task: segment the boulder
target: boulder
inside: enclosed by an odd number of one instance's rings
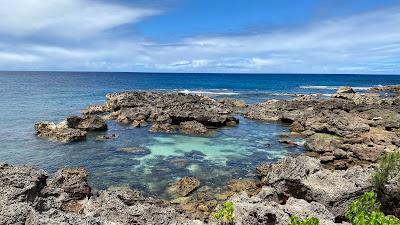
[[[86,131],[84,131],[67,127],[65,123],[63,122],[57,125],[52,122],[42,121],[44,122],[40,122],[36,123],[34,127],[39,137],[43,137],[66,143],[85,140],[86,138]]]
[[[46,187],[42,190],[41,194],[44,196],[53,196],[57,197],[62,196],[62,201],[67,202],[73,200],[80,200],[91,196],[91,189],[89,185],[87,180],[88,174],[84,168],[65,168],[67,169],[62,169],[58,171],[55,175],[48,183]]]
[[[150,129],[151,132],[160,132],[171,133],[176,131],[176,127],[168,123],[153,123]]]
[[[280,160],[276,163],[272,164],[267,164],[257,167],[257,172],[259,177],[264,185],[269,185],[281,181],[299,181],[303,179],[309,175],[314,173],[321,169],[321,166],[319,160],[311,157],[301,155],[296,157],[285,157],[284,159]]]
[[[197,189],[199,186],[200,188],[200,182],[197,178],[193,177],[184,177],[179,180],[169,188],[169,192],[178,194],[184,197],[187,196]]]
[[[373,168],[356,166],[344,171],[332,171],[324,169],[310,175],[301,181],[302,184],[306,190],[305,199],[309,201],[315,201],[324,205],[336,217],[343,216],[351,202],[364,193],[373,189],[372,185],[369,181]]]
[[[180,123],[180,130],[182,133],[189,134],[203,134],[207,133],[207,128],[202,124],[196,121],[186,121],[188,122],[184,122]]]
[[[350,87],[339,87],[341,88],[337,89],[336,94],[340,94],[347,93],[345,94],[351,93],[355,93],[355,91]]]

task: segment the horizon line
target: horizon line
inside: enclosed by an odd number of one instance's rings
[[[153,71],[155,72],[143,71],[78,71],[70,70],[72,71],[62,70],[0,70],[0,73],[9,72],[47,72],[70,73],[126,73],[149,74],[203,74],[212,74],[219,75],[224,74],[239,75],[243,75],[247,74],[252,75],[351,75],[374,76],[380,75],[387,76],[399,76],[400,74],[388,74],[382,73],[384,74],[372,73],[305,73],[301,72],[297,73],[285,73],[281,72],[277,73],[269,72],[264,73],[262,72],[247,72],[249,73],[243,72],[159,72]]]

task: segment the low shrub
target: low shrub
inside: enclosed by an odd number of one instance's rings
[[[383,212],[380,211],[381,204],[377,198],[377,194],[374,192],[365,192],[363,196],[355,200],[350,206],[345,216],[353,225],[400,225],[400,219],[393,216],[385,216]]]
[[[305,220],[301,220],[296,216],[292,216],[290,217],[291,223],[288,225],[319,225],[319,219],[318,219],[314,217],[308,218],[303,219]]]
[[[228,222],[229,224],[233,224],[235,219],[234,210],[234,206],[233,202],[225,202],[222,209],[221,209],[216,213],[214,214],[214,218],[218,219],[219,220],[223,220],[224,222]]]
[[[377,187],[379,191],[384,193],[385,191],[385,186],[388,182],[390,179],[394,179],[398,176],[400,180],[400,151],[395,151],[397,152],[388,153],[381,157],[379,161],[379,165],[376,169],[372,176],[372,180],[373,184]]]

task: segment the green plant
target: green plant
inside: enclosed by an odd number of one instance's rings
[[[400,225],[400,219],[393,216],[385,216],[383,212],[380,211],[381,204],[377,198],[377,194],[374,192],[365,192],[363,196],[355,200],[350,206],[345,216],[353,225]]]
[[[396,176],[400,177],[400,151],[395,151],[397,152],[388,153],[381,157],[379,161],[379,165],[376,169],[372,176],[372,181],[379,191],[383,192],[385,188],[385,186],[388,182],[390,179],[394,179]]]
[[[288,225],[319,225],[319,219],[318,219],[314,217],[308,218],[303,219],[305,220],[301,220],[296,216],[292,216],[290,217],[291,223]]]
[[[229,223],[233,223],[235,218],[234,211],[234,206],[233,202],[225,202],[222,209],[221,209],[216,213],[214,214],[214,218],[221,220],[222,220]]]

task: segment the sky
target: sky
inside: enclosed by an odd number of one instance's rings
[[[291,73],[400,74],[400,0],[250,0],[70,0],[0,0],[0,70],[101,71],[169,72],[258,73]]]

